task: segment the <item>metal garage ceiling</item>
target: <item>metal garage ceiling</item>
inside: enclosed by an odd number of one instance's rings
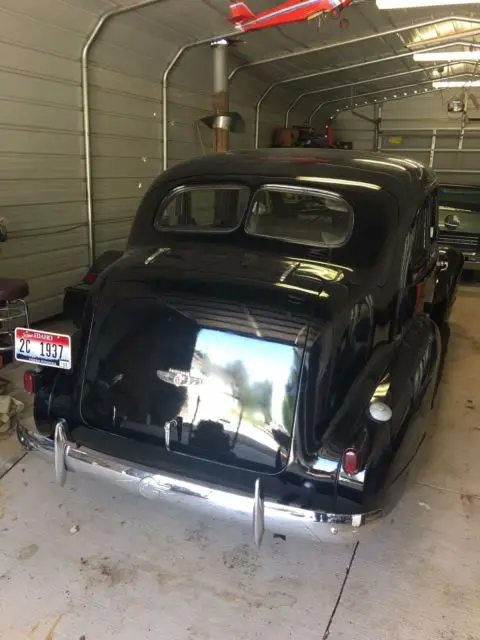
[[[461,39],[473,42],[480,26],[470,5],[457,6],[454,20],[452,11],[448,8],[381,11],[377,9],[374,0],[357,0],[344,12],[349,22],[348,28],[340,28],[338,20],[330,16],[319,25],[316,20],[237,36],[242,42],[232,52],[233,65],[256,62],[255,72],[271,82],[328,69],[340,68],[360,60],[375,63],[349,73],[340,71],[318,80],[312,78],[297,81],[294,87],[300,91],[335,84],[341,84],[353,78],[368,80],[376,75],[419,69],[419,63],[413,63],[411,56],[392,60],[392,55],[405,53],[410,49]],[[179,46],[202,39],[228,34],[228,0],[159,0],[154,4],[116,18],[132,29],[136,23],[142,32],[149,31],[157,40],[160,36],[166,43]],[[407,27],[401,32],[323,51],[316,51],[320,46],[348,41]],[[82,0],[81,5],[102,5],[106,8],[114,6],[129,7],[136,4],[135,0],[121,0],[109,3],[98,0]],[[278,4],[280,0],[250,0],[252,11],[262,11]],[[294,52],[306,54],[262,64],[261,60],[281,57]],[[444,21],[421,28],[407,28],[416,25],[444,18]],[[390,58],[385,63],[380,62],[383,57]]]
[[[463,48],[477,42],[480,29],[480,20],[470,5],[457,6],[455,13],[447,7],[385,11],[378,10],[374,0],[357,0],[345,11],[349,24],[348,28],[341,28],[338,20],[330,16],[319,23],[315,20],[258,32],[235,35],[237,46],[231,50],[231,78],[248,71],[265,82],[265,93],[258,96],[262,102],[275,94],[276,87],[285,87],[299,96],[294,108],[305,98],[317,99],[320,104],[327,102],[334,108],[338,98],[345,97],[353,102],[357,95],[366,103],[368,96],[385,91],[384,101],[393,97],[393,91],[399,86],[403,93],[430,90],[429,81],[439,77],[468,77],[478,69],[476,64],[421,64],[413,60],[413,51],[444,46],[454,49]],[[146,32],[151,34],[153,42],[144,41],[145,53],[161,71],[163,59],[168,64],[183,46],[229,34],[228,0],[157,0],[148,5],[116,17],[115,28],[138,29],[144,40]],[[132,8],[141,0],[120,0],[108,3],[101,0],[81,0],[86,9],[94,6],[98,14],[100,4],[106,11],[114,7]],[[251,0],[251,7],[256,13],[275,6],[279,0]],[[158,48],[159,39],[162,43],[161,52]]]

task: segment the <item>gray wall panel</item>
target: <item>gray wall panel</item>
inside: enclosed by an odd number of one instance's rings
[[[0,6],[0,40],[21,45],[44,52],[55,53],[72,59],[76,59],[85,39],[84,33],[66,28],[61,29],[43,20],[32,19],[27,16],[3,10],[3,0]],[[51,0],[36,4],[40,8],[46,8]],[[71,9],[63,5],[63,10],[69,15]]]
[[[31,74],[16,72],[12,70],[6,71],[0,68],[0,96],[3,98],[12,98],[23,101],[47,105],[55,105],[69,107],[79,104],[80,89],[80,85],[72,81],[60,81],[56,82],[50,79],[38,77]]]
[[[23,277],[29,281],[31,310],[35,320],[60,312],[64,287],[82,276],[87,265],[87,243],[79,56],[86,34],[96,21],[96,14],[82,9],[82,3],[67,4],[61,0],[0,0],[0,215],[7,217],[10,236],[8,242],[0,248],[1,274],[6,277]],[[107,5],[97,5],[101,12]]]
[[[12,127],[5,128],[0,126],[0,153],[8,153],[8,152],[29,154],[29,153],[46,155],[57,154],[73,155],[79,158],[83,152],[82,141],[82,137],[76,133],[47,131],[30,129],[26,128]]]
[[[60,311],[64,287],[82,278],[88,263],[80,54],[85,41],[100,15],[114,4],[105,0],[0,0],[0,214],[8,217],[10,240],[1,250],[2,275],[24,277],[30,282],[33,319],[39,319]],[[96,251],[123,247],[140,199],[162,167],[162,71],[179,49],[199,28],[179,19],[178,9],[172,4],[120,16],[107,24],[90,53],[91,138]],[[212,52],[207,45],[187,52],[169,79],[169,165],[174,164],[212,149],[212,132],[200,124],[203,147],[193,123],[212,110]],[[246,121],[245,133],[231,135],[232,149],[253,146],[254,103],[269,81],[242,71],[232,86],[231,109],[239,111]],[[273,127],[282,125],[285,108],[296,94],[280,90],[262,111],[261,143],[270,144]],[[211,11],[210,28],[218,31],[227,26],[222,12]],[[240,59],[232,58],[232,68]]]
[[[82,165],[78,160],[78,155],[56,155],[25,153],[11,153],[0,153],[0,175],[3,180],[18,180],[41,179],[45,180],[68,179],[78,179],[83,180],[84,173]]]

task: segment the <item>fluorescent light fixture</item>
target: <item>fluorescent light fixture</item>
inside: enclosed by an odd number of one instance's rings
[[[390,10],[397,9],[431,7],[442,6],[454,6],[472,4],[478,4],[478,0],[376,0],[377,9]]]
[[[460,81],[446,80],[442,80],[438,81],[434,81],[432,84],[434,89],[451,88],[463,88],[476,87],[480,87],[480,80],[468,81],[464,81],[458,80]]]
[[[418,62],[436,61],[440,62],[444,61],[448,62],[463,61],[480,61],[480,49],[472,51],[441,51],[419,52],[414,54],[413,59]]]

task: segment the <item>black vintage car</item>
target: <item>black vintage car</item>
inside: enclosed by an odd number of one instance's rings
[[[439,185],[438,191],[439,207],[439,245],[443,248],[452,248],[462,252],[465,259],[464,271],[480,271],[480,187],[449,184]]]
[[[54,459],[57,479],[62,484],[69,470],[109,479],[148,498],[179,500],[202,509],[223,510],[253,521],[255,543],[260,544],[265,527],[274,533],[304,532],[337,540],[341,533],[358,533],[392,508],[427,436],[441,358],[448,337],[447,322],[463,260],[454,250],[438,255],[437,183],[433,172],[411,161],[330,149],[274,149],[221,154],[185,162],[160,175],[146,194],[135,218],[124,255],[99,275],[86,299],[80,330],[71,338],[33,331],[17,349],[23,359],[44,366],[25,375],[26,385],[34,393],[35,433],[20,427],[17,434],[27,449],[37,450]]]

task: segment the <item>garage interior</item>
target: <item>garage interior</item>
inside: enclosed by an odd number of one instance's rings
[[[139,201],[157,174],[181,161],[214,151],[213,114],[230,114],[230,130],[221,141],[224,150],[286,145],[302,136],[358,151],[372,150],[410,158],[434,168],[443,184],[480,185],[480,58],[463,61],[414,60],[415,54],[439,51],[470,52],[480,49],[480,2],[381,11],[374,0],[356,0],[339,16],[239,34],[228,22],[228,0],[21,0],[0,0],[0,216],[6,218],[9,239],[1,246],[2,277],[28,281],[30,320],[37,326],[71,330],[61,315],[64,289],[82,279],[95,258],[110,249],[123,249]],[[0,372],[22,412],[5,417],[0,432],[0,638],[15,640],[168,638],[178,640],[298,638],[344,640],[480,640],[480,383],[480,289],[474,280],[462,283],[451,321],[451,337],[440,394],[436,434],[424,468],[395,511],[369,539],[354,545],[327,544],[312,540],[312,546],[270,537],[258,552],[250,543],[250,534],[229,523],[207,520],[171,506],[153,511],[150,504],[78,476],[64,488],[57,486],[51,467],[23,451],[14,434],[16,420],[32,425],[31,398],[23,392],[23,365],[12,363]],[[279,4],[273,0],[251,0],[250,8],[258,13]],[[452,81],[469,86],[434,85]]]

